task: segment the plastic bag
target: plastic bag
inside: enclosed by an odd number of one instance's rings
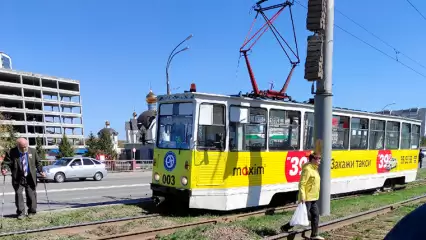
[[[299,203],[290,221],[290,225],[293,226],[309,226],[309,221],[307,212],[307,208],[305,204],[306,203]]]

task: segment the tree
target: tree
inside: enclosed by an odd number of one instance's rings
[[[91,131],[89,137],[86,141],[86,144],[88,152],[85,155],[85,156],[95,158],[99,149],[98,140],[92,132]]]
[[[44,159],[46,154],[46,152],[44,148],[43,149],[42,139],[38,136],[37,135],[36,142],[36,149],[38,156],[42,159]]]
[[[115,159],[117,154],[116,154],[112,140],[112,136],[110,132],[108,131],[101,131],[100,134],[98,142],[98,149],[100,150],[110,158],[108,159]]]
[[[6,130],[7,128],[7,133],[5,139],[5,149],[8,151],[16,146],[16,142],[18,138],[16,132],[13,127],[12,125],[7,125]]]
[[[2,156],[8,151],[12,148],[16,146],[17,135],[12,125],[8,124],[2,124],[4,123],[0,124],[0,157]],[[0,113],[0,120],[7,120],[8,118]]]
[[[63,134],[63,136],[59,145],[59,153],[57,157],[57,158],[68,157],[72,157],[76,154],[74,154],[74,149],[70,142],[65,134]]]

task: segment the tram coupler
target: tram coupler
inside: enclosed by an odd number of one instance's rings
[[[153,196],[152,198],[155,205],[158,206],[165,201],[165,197],[161,196]]]

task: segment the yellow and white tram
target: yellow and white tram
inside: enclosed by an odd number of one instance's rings
[[[166,199],[185,200],[191,208],[218,210],[231,210],[257,206],[268,205],[274,197],[290,194],[296,195],[302,164],[307,163],[307,157],[314,147],[313,127],[314,123],[314,105],[308,104],[247,98],[191,92],[180,94],[158,96],[157,130],[151,189],[155,200],[160,201]],[[388,185],[408,183],[415,180],[418,166],[420,134],[420,121],[401,117],[335,108],[333,112],[333,128],[331,173],[332,177],[331,194],[338,194],[378,188]]]

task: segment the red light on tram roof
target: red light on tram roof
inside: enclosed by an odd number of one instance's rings
[[[196,87],[195,83],[191,83],[190,90],[190,92],[196,92]]]

